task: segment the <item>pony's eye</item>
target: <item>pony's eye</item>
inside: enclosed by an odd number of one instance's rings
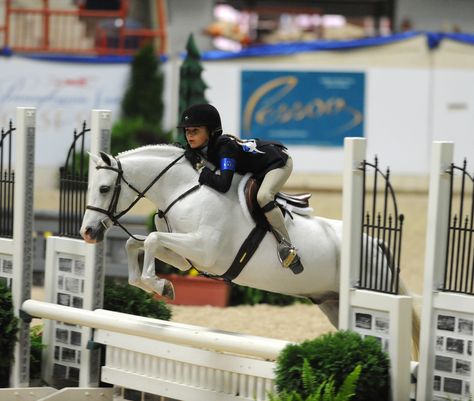
[[[110,186],[105,185],[101,185],[99,189],[100,193],[104,194],[110,191]]]

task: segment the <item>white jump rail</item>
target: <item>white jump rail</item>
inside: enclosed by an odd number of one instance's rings
[[[93,341],[106,346],[106,362],[102,369],[102,381],[119,386],[177,399],[192,399],[196,401],[267,400],[268,391],[274,391],[275,361],[281,350],[290,343],[285,341],[241,334],[237,334],[191,325],[176,323],[103,310],[90,311],[32,300],[26,300],[21,308],[30,315],[94,328]]]

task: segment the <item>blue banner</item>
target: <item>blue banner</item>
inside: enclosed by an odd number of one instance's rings
[[[341,72],[260,71],[243,71],[241,78],[241,138],[258,138],[268,140],[277,140],[285,144],[296,145],[343,146],[344,136],[364,137],[364,107],[365,73]]]
[[[289,42],[249,46],[239,51],[235,52],[216,50],[205,51],[202,55],[202,60],[215,60],[237,58],[259,57],[272,56],[279,56],[297,54],[303,52],[326,51],[337,51],[367,47],[377,46],[381,46],[409,39],[424,34],[420,32],[405,32],[381,37],[372,37],[359,39],[339,40],[320,40],[300,42]]]

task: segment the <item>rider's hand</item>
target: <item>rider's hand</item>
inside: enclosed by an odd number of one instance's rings
[[[204,167],[201,172],[200,174],[199,181],[200,184],[208,184],[210,176],[214,175],[213,174],[213,173],[208,167]]]
[[[188,146],[185,151],[185,158],[190,162],[194,169],[198,170],[198,169],[202,167],[202,159],[198,152],[194,150]]]

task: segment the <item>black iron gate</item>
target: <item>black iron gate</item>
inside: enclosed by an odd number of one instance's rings
[[[452,163],[448,171],[450,175],[449,213],[445,267],[444,281],[442,290],[452,292],[474,295],[474,251],[473,246],[474,220],[474,180],[473,175],[469,174],[467,170],[467,162],[465,159],[461,168]],[[458,205],[454,205],[457,190],[459,195]],[[460,176],[459,180],[455,180],[455,173],[460,171]],[[454,184],[458,185],[457,189]]]
[[[12,167],[12,134],[15,130],[11,121],[10,121],[8,129],[6,131],[2,128],[0,136],[0,237],[11,238],[13,237],[13,219],[14,197],[14,171]]]
[[[363,172],[362,219],[359,283],[358,288],[387,293],[398,294],[400,266],[402,231],[404,218],[403,214],[399,214],[394,190],[390,182],[390,171],[388,167],[385,174],[379,169],[377,156],[374,164],[364,161],[360,168]],[[373,181],[368,176],[369,171],[373,171]]]
[[[84,148],[85,144],[85,134],[91,130],[86,127],[86,122],[84,122],[81,131],[74,130],[74,136],[73,141],[69,149],[65,165],[60,168],[60,196],[59,219],[59,235],[74,238],[80,238],[79,232],[83,215],[86,209],[86,200],[88,180],[88,158]]]

